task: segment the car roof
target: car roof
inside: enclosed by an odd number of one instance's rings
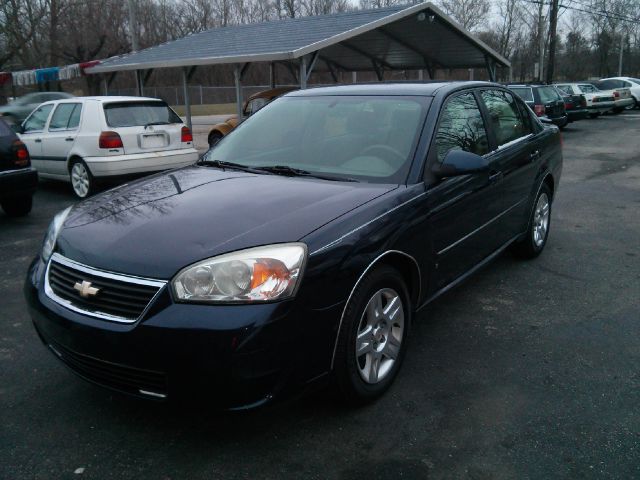
[[[50,102],[65,103],[76,103],[80,100],[81,101],[96,101],[104,103],[114,102],[131,101],[158,101],[163,102],[162,99],[148,97],[126,96],[85,96],[83,97],[76,97],[68,98],[57,100],[53,100]]]
[[[345,95],[357,95],[422,96],[432,96],[441,91],[445,92],[452,91],[466,87],[478,87],[483,86],[504,87],[498,84],[489,82],[467,81],[459,81],[445,82],[437,81],[435,82],[405,82],[383,83],[359,84],[310,88],[303,90],[299,90],[288,93],[285,97]]]

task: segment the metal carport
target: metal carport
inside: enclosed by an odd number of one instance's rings
[[[312,71],[330,72],[335,81],[337,70],[350,71],[375,71],[380,80],[385,70],[411,70],[426,69],[431,79],[436,68],[487,68],[490,79],[495,80],[495,70],[497,66],[509,67],[511,63],[458,25],[432,3],[422,3],[416,5],[357,11],[215,28],[132,53],[108,59],[87,72],[93,74],[103,74],[129,70],[135,71],[140,93],[144,80],[143,70],[149,72],[157,68],[182,68],[187,122],[191,128],[191,113],[187,85],[194,68],[201,65],[235,64],[234,74],[237,100],[238,117],[242,119],[242,78],[250,64],[258,62],[281,62],[297,69],[301,89],[305,87]]]

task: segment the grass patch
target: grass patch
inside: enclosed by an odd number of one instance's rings
[[[231,115],[235,113],[236,105],[235,103],[229,103],[225,104],[214,104],[192,105],[191,110],[192,116],[228,114]],[[186,115],[186,110],[183,104],[171,107],[181,116]]]

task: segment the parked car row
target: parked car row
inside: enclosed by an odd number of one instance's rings
[[[569,123],[589,117],[593,119],[607,112],[619,113],[626,109],[640,107],[640,80],[629,77],[618,77],[594,81],[556,83],[552,85],[522,84],[511,84],[507,86],[521,97],[534,112],[537,116],[545,119],[562,129]]]

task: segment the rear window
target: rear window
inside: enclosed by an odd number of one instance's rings
[[[4,121],[5,120],[0,119],[0,137],[12,136],[15,134],[14,133],[11,129]]]
[[[561,98],[559,94],[554,87],[541,87],[537,89],[542,103],[547,103],[558,100]]]
[[[569,85],[556,85],[556,86],[560,91],[565,93],[568,94],[573,94],[572,87]]]
[[[510,89],[525,101],[533,102],[533,96],[532,90],[531,88],[521,87],[510,87]]]
[[[165,102],[157,101],[149,101],[147,102],[114,102],[103,105],[107,124],[111,127],[125,127],[170,124],[183,123],[178,115],[169,108]]]
[[[590,84],[580,84],[579,86],[580,90],[584,93],[595,93],[599,92],[598,88]]]
[[[623,85],[621,81],[617,80],[604,80],[596,82],[596,84],[600,89],[605,90],[612,90],[614,89],[623,87]]]

